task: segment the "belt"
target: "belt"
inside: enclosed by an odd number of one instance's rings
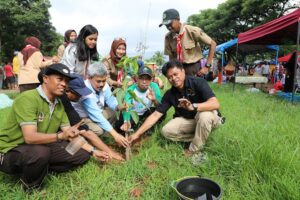
[[[200,60],[197,61],[192,63],[181,63],[184,65],[191,65],[195,64],[200,63]]]

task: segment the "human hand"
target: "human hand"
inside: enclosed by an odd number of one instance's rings
[[[117,144],[119,144],[121,146],[126,147],[124,148],[129,147],[129,143],[127,139],[123,136],[119,134],[116,134],[116,136],[114,136],[114,138]]]
[[[129,108],[128,104],[124,102],[121,106],[117,106],[117,111],[125,111]]]
[[[122,126],[120,128],[121,130],[126,132],[127,131],[131,128],[131,124],[128,120],[127,122],[124,122]]]
[[[208,74],[209,68],[205,67],[203,67],[198,71],[197,75],[202,76]]]
[[[95,150],[93,153],[93,157],[97,158],[96,159],[100,161],[107,162],[110,158],[109,154],[107,152],[98,150]]]
[[[119,81],[116,83],[116,87],[121,88],[123,85],[123,83]]]
[[[70,127],[66,130],[65,130],[60,134],[58,134],[62,137],[60,139],[64,140],[68,140],[68,139],[77,137],[80,133],[81,134],[85,132],[85,130],[78,130],[78,129],[84,122],[84,120],[81,120],[80,122],[76,124],[71,127]]]
[[[149,100],[154,101],[156,100],[155,93],[152,88],[149,87],[148,91],[146,96]]]
[[[124,157],[122,156],[123,155],[117,152],[111,151],[113,152],[109,152],[109,156],[113,159],[120,161],[124,161]]]
[[[136,133],[133,134],[128,137],[128,140],[130,144],[131,145],[138,140],[139,140],[140,136]]]
[[[187,99],[183,98],[179,99],[178,98],[179,103],[178,107],[180,107],[187,110],[191,111],[195,110],[194,109],[191,102]]]

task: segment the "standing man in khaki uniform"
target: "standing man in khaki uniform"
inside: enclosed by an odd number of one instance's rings
[[[163,12],[163,20],[159,27],[163,26],[164,24],[169,31],[165,37],[165,48],[164,53],[169,56],[169,60],[173,60],[176,59],[182,63],[184,67],[186,75],[192,75],[194,76],[198,74],[207,74],[208,70],[212,65],[212,61],[215,51],[216,46],[216,42],[213,40],[198,27],[193,26],[185,24],[180,22],[180,18],[178,10],[173,9],[169,9]],[[206,66],[200,69],[200,61],[203,57],[201,44],[210,45]]]

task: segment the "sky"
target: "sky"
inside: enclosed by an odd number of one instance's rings
[[[181,21],[185,23],[189,15],[199,13],[200,10],[211,8],[217,8],[218,4],[225,2],[226,0],[146,0],[50,0],[51,5],[50,12],[52,24],[60,34],[64,35],[64,32],[69,29],[75,29],[78,33],[83,26],[87,24],[91,24],[97,28],[99,33],[97,45],[98,51],[103,57],[109,53],[112,41],[116,38],[125,38],[127,45],[127,54],[130,56],[139,55],[136,50],[139,43],[146,44],[147,48],[145,54],[145,58],[150,57],[157,51],[163,51],[164,45],[164,36],[167,32],[167,30],[164,26],[160,28],[158,26],[162,20],[162,13],[169,8],[173,8],[179,10]]]

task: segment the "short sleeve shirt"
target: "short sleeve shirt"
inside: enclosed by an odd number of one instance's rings
[[[69,121],[64,109],[63,105],[60,100],[56,100],[55,104],[51,106],[48,100],[45,95],[39,92],[37,87],[37,89],[27,91],[21,94],[15,99],[12,107],[9,111],[8,115],[5,122],[0,130],[0,152],[6,152],[10,150],[20,144],[24,144],[24,140],[21,128],[24,125],[37,125],[37,131],[43,133],[55,133],[61,128],[69,125]]]
[[[189,64],[198,62],[203,57],[201,44],[205,44],[209,45],[210,44],[212,40],[201,28],[189,25],[183,24],[182,25],[179,34],[183,34],[181,41],[183,52],[183,63]],[[166,34],[165,39],[165,46],[164,51],[165,55],[167,55],[172,59],[176,59],[177,55],[176,51],[177,43],[177,36],[178,34],[170,32]]]
[[[206,81],[202,78],[198,77],[186,76],[183,90],[181,91],[174,87],[171,87],[165,94],[162,99],[162,101],[160,105],[156,108],[156,111],[161,112],[159,113],[165,114],[172,105],[175,109],[175,113],[173,117],[183,117],[189,119],[194,119],[195,115],[196,115],[196,111],[189,111],[182,108],[178,107],[179,103],[178,99],[182,98],[186,98],[187,99],[192,103],[202,103],[215,96],[213,92]]]

